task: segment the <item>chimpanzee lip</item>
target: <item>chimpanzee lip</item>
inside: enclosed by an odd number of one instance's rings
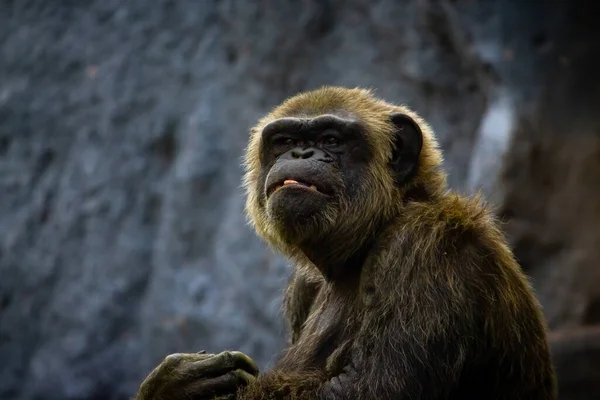
[[[318,193],[324,194],[317,185],[302,179],[297,179],[287,178],[280,181],[276,182],[270,186],[267,192],[267,197],[271,196],[276,191],[285,187],[291,187],[300,188]]]

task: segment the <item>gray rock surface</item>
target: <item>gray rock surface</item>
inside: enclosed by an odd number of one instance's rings
[[[267,368],[286,341],[286,330],[279,314],[281,293],[290,270],[284,260],[267,249],[244,223],[240,160],[250,127],[259,116],[291,94],[325,84],[374,87],[379,95],[391,101],[407,103],[431,122],[444,149],[452,187],[468,191],[499,180],[503,154],[512,137],[513,113],[498,114],[498,100],[504,92],[519,106],[534,86],[512,81],[505,76],[526,80],[538,66],[526,54],[507,66],[503,43],[520,40],[531,33],[518,30],[506,39],[503,23],[521,18],[522,3],[417,0],[368,2],[342,1],[273,2],[168,0],[5,1],[0,6],[0,361],[0,399],[124,399],[133,394],[144,375],[169,352],[240,349]],[[493,197],[505,199],[504,190]]]

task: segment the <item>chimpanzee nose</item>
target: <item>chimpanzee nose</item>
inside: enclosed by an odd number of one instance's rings
[[[312,148],[304,149],[297,148],[297,149],[292,150],[291,153],[292,158],[297,159],[305,159],[310,158],[314,156],[315,152]]]

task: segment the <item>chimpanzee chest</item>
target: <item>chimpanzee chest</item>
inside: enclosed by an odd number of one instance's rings
[[[346,362],[354,335],[350,332],[356,332],[356,328],[352,326],[352,321],[349,310],[350,306],[344,298],[333,293],[320,293],[320,303],[316,302],[308,317],[297,344],[298,348],[304,348],[305,367],[323,369],[334,375],[340,372]]]

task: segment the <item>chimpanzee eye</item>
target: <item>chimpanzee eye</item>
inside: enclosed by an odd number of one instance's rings
[[[341,140],[338,132],[334,129],[327,129],[321,133],[320,140],[321,145],[332,147],[337,146],[339,145]]]
[[[324,145],[331,146],[335,146],[339,144],[339,138],[333,135],[325,135],[322,139],[322,144]]]
[[[293,146],[295,143],[294,139],[289,137],[278,137],[273,140],[273,144],[277,146]]]

